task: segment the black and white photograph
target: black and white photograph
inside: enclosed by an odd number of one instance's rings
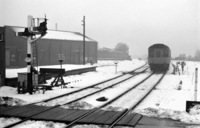
[[[200,128],[200,0],[0,0],[0,128]]]

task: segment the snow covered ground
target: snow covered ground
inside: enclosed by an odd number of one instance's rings
[[[191,124],[199,124],[200,126],[200,104],[195,106],[190,112],[190,113],[185,112],[186,108],[186,101],[194,101],[195,97],[194,93],[195,87],[195,70],[196,68],[200,69],[200,63],[198,62],[186,62],[186,64],[185,71],[182,73],[174,75],[175,74],[169,74],[169,72],[165,78],[164,76],[164,79],[148,98],[134,111],[145,115],[163,118],[169,118],[183,122]],[[197,92],[197,101],[200,101],[200,91]],[[198,78],[198,83],[197,88],[198,90],[200,89],[199,85],[200,85],[199,81],[200,79]],[[198,77],[199,76],[200,73],[198,73]]]
[[[172,67],[159,85],[153,92],[150,96],[148,96],[146,101],[142,102],[140,106],[133,111],[140,113],[144,115],[162,118],[170,118],[175,120],[179,120],[182,122],[192,124],[200,124],[200,106],[195,106],[190,113],[185,113],[186,103],[187,100],[192,101],[194,100],[195,78],[195,68],[200,69],[200,62],[186,62],[185,71],[179,75],[180,74],[172,74]],[[78,89],[101,81],[110,78],[114,77],[120,74],[129,70],[134,69],[144,64],[146,62],[143,60],[139,60],[135,59],[131,61],[119,61],[117,69],[117,75],[115,72],[115,66],[113,61],[99,61],[98,64],[94,64],[97,66],[102,66],[98,68],[96,72],[92,72],[86,73],[80,75],[76,75],[65,77],[65,82],[67,81],[72,82],[68,86],[68,88],[62,89],[59,87],[54,87],[52,91],[47,91],[43,94],[38,92],[32,95],[26,94],[18,94],[16,88],[4,86],[0,88],[0,104],[18,105],[30,103],[39,101],[51,97],[73,91]],[[57,127],[61,127],[65,126],[65,124],[37,121],[30,121],[26,123],[26,127],[32,127],[40,125],[42,127],[52,126]],[[19,120],[20,119],[12,118],[7,119],[5,118],[0,118],[0,127],[6,126],[6,125]],[[7,77],[12,77],[17,76],[18,69],[14,71],[7,70]],[[67,70],[74,68],[80,68],[85,66],[76,65],[62,65]],[[5,102],[5,97],[15,98],[14,102]],[[131,82],[140,80],[144,77],[137,77]],[[200,101],[200,91],[198,91],[197,98],[198,101]],[[130,81],[123,84],[124,88]],[[198,82],[198,90],[200,89],[200,82]],[[89,103],[94,105],[96,101],[92,103],[90,99]],[[146,75],[150,73],[149,71],[142,75]],[[26,72],[26,67],[24,70],[19,72]],[[195,127],[199,127],[195,125],[196,126],[189,126],[190,128]],[[94,125],[90,127],[95,127]],[[59,64],[57,67],[59,68]],[[51,80],[47,81],[50,82]],[[200,78],[197,79],[200,80]],[[86,65],[87,66],[91,65]]]

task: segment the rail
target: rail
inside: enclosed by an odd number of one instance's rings
[[[25,121],[26,121],[32,117],[37,115],[48,111],[61,106],[61,105],[56,105],[58,106],[55,106],[45,110],[45,111],[39,113],[35,113],[32,115],[24,119],[23,120],[11,125],[10,125],[6,127],[11,127],[19,124],[24,122]],[[101,108],[117,99],[116,97],[115,99],[114,99],[106,104],[101,106],[101,107],[93,109],[93,110],[88,113],[87,113],[83,116],[86,116],[92,113],[100,108]],[[58,98],[68,95],[74,93],[78,92],[77,90],[76,92],[72,92],[67,94],[56,97],[46,100],[47,101],[48,101]],[[91,94],[88,95],[83,97],[67,103],[63,104],[62,105],[70,104],[71,103],[79,100],[88,96],[93,95]],[[101,91],[106,89],[110,87],[108,87],[103,89]],[[138,69],[142,67],[144,66],[142,66],[140,67],[136,69]],[[122,82],[125,81],[124,79]],[[99,92],[101,90],[98,91],[96,92]],[[83,90],[85,89],[80,89]],[[79,120],[81,119],[80,117]],[[133,70],[132,72],[134,72]],[[112,86],[114,86],[113,84]]]

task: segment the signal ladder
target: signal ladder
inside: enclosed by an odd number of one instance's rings
[[[32,43],[32,64],[33,68],[37,70],[38,73],[38,54],[36,53],[38,53],[37,49],[37,45],[36,41]],[[38,75],[33,74],[32,76],[33,84],[35,87],[38,86]]]
[[[32,61],[32,65],[33,67],[37,67],[37,72],[38,70],[38,56],[37,51],[38,53],[37,49],[37,45],[36,40],[34,43],[33,41],[32,48],[32,59],[33,57]]]

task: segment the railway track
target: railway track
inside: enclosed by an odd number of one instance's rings
[[[67,128],[71,127],[75,125],[81,121],[85,122],[84,121],[84,119],[88,117],[86,116],[90,116],[93,113],[107,106],[116,101],[120,98],[133,90],[137,87],[142,83],[146,81],[154,75],[153,73],[151,74],[141,81],[134,86],[130,89],[124,92],[108,102],[107,102],[96,108],[94,108],[81,116],[77,118],[69,123],[68,122]],[[150,93],[160,81],[161,81],[165,74],[163,74],[159,79],[144,96],[143,96],[133,105],[129,108],[124,110],[121,114],[117,119],[113,121],[113,123],[109,126],[110,128],[115,126],[119,122],[121,121],[119,120],[123,120],[123,118],[135,108],[136,108],[136,107],[141,101],[147,97]],[[49,111],[50,109],[48,111],[48,109],[42,112],[43,113],[38,113],[31,116],[22,120],[22,121],[16,123],[8,126],[6,127],[12,127],[16,125],[20,124],[30,119],[32,118],[30,117],[38,116],[36,115],[41,114]],[[59,105],[52,107],[51,110],[58,107],[62,106],[63,105]],[[71,103],[76,101],[70,101],[72,102],[65,103],[65,105]],[[77,101],[81,99],[83,98],[79,98],[77,99],[75,100]],[[137,75],[135,74],[136,75],[131,75],[133,76]]]
[[[85,113],[80,116],[77,117],[77,118],[70,122],[65,122],[68,123],[67,128],[68,128],[80,123],[81,122],[83,123],[85,121],[89,121],[86,119],[90,119],[90,116],[94,113],[100,111],[101,108],[102,110],[102,108],[107,106],[116,101],[125,95],[133,90],[138,87],[140,87],[141,84],[147,81],[151,78],[154,78],[155,74],[153,74],[153,73],[149,75],[144,79],[138,83],[130,89],[124,92],[108,102],[105,103],[98,107],[88,111],[88,112]],[[120,114],[113,122],[112,120],[112,124],[108,127],[114,127],[115,125],[119,125],[120,121],[125,119],[123,118],[128,114],[135,108],[139,105],[141,101],[142,102],[145,97],[147,97],[150,93],[155,87],[156,86],[157,86],[160,81],[161,81],[165,74],[162,74],[160,78],[153,84],[145,95],[143,95],[140,99],[139,97],[138,101],[133,104],[130,108],[126,109],[122,112]],[[46,112],[48,112],[48,110],[45,110],[45,111],[39,114],[36,114],[32,115],[32,117],[41,115]],[[23,121],[23,122],[32,118],[30,117],[27,118],[21,121]],[[23,123],[21,122],[19,122],[14,125],[8,126],[10,127],[14,126],[18,124]],[[137,118],[141,118],[141,116],[137,116],[139,117],[135,117]],[[51,110],[54,108],[55,108],[54,106]]]
[[[136,73],[129,74],[125,74],[121,76],[116,78],[109,81],[104,82],[100,84],[96,85],[92,87],[86,88],[85,89],[77,92],[69,95],[69,94],[62,97],[56,98],[55,100],[55,98],[47,100],[44,102],[37,103],[37,105],[46,105],[51,104],[51,106],[54,106],[58,104],[60,105],[64,105],[72,103],[88,97],[96,94],[101,92],[118,85],[119,84],[124,82],[136,76],[137,75],[142,73],[146,71],[149,68],[144,68],[146,69],[141,69]]]
[[[125,112],[117,119],[109,126],[109,128],[113,128],[116,124],[122,120],[124,116],[132,112],[145,98],[152,92],[155,87],[156,89],[156,87],[161,81],[164,77],[165,75],[165,73],[163,73],[160,77],[153,85],[154,86],[151,86],[149,90],[143,94],[144,95],[140,97],[137,101],[137,102],[134,103],[131,107],[126,110],[126,112]],[[140,118],[139,116],[138,118]]]
[[[33,103],[30,104],[34,104],[40,103],[44,102],[42,103],[46,102],[44,103],[50,102],[54,100],[68,96],[74,94],[81,93],[79,92],[84,91],[88,89],[88,90],[94,88],[103,88],[102,84],[103,85],[104,83],[104,86],[109,86],[108,84],[113,82],[114,80],[115,84],[117,82],[123,81],[124,78],[128,76],[125,74],[136,74],[140,72],[144,72],[142,71],[147,70],[147,66],[146,68],[144,67],[148,65],[147,64],[146,62],[145,64],[137,68],[132,71],[127,72],[113,78],[109,79],[106,80],[92,85],[90,86],[88,86],[84,88],[79,89],[75,91],[71,92],[61,95],[54,97],[41,101]]]
[[[76,99],[69,102],[60,104],[53,107],[42,112],[42,113],[48,111],[58,107],[72,103],[87,97],[99,92],[103,91],[104,90],[112,87],[120,83],[132,78],[133,77],[147,70],[148,69],[147,66],[144,70],[144,68],[146,64],[130,72],[125,73],[122,75],[116,77],[99,83],[85,88],[80,89],[76,91],[72,92],[62,95],[55,97],[42,101],[43,102],[49,102],[54,100],[57,99],[67,96],[77,93],[81,93],[80,92],[85,90],[87,89],[94,88],[96,86],[102,85],[106,83],[107,83],[107,86],[105,87],[100,87],[103,88],[99,90],[84,96]],[[8,127],[12,127],[19,124],[24,122],[30,119],[30,118],[39,114],[41,114],[41,113],[37,113],[30,116],[31,117],[26,118],[21,121],[11,125],[7,126]],[[26,106],[34,104],[38,104],[42,102],[37,102],[35,103],[34,103],[26,105]],[[114,83],[110,81],[115,81]],[[92,111],[91,112],[92,114]]]
[[[105,107],[116,101],[120,98],[125,95],[129,92],[131,92],[131,90],[133,90],[153,76],[154,75],[153,73],[151,74],[141,81],[134,86],[132,88],[121,94],[116,97],[108,102],[104,104],[103,104],[100,106],[91,110],[79,117],[78,117],[72,121],[70,122],[65,122],[68,123],[67,128],[68,128],[80,123],[80,122],[84,122],[85,118],[87,121],[88,116],[89,116],[94,113],[98,111],[104,107]],[[124,117],[128,114],[141,102],[142,102],[143,99],[148,96],[148,95],[162,79],[163,78],[165,74],[163,74],[159,79],[151,88],[147,93],[143,96],[134,104],[129,108],[124,110],[118,117],[118,118],[111,122],[113,123],[108,127],[113,127],[119,123],[120,123],[120,121],[124,119]],[[12,127],[30,119],[32,118],[30,117],[27,118],[17,123],[13,124],[9,126],[6,127]],[[45,112],[43,112],[39,114],[42,114],[48,111],[48,110],[43,111]],[[40,113],[37,114],[32,115],[33,118],[33,116],[37,116],[37,115]],[[136,117],[139,118],[141,118],[141,116]],[[54,106],[52,109],[55,108]]]
[[[136,88],[140,86],[143,83],[149,79],[154,75],[156,74],[152,73],[149,75],[141,81],[134,86],[128,90],[122,93],[113,99],[108,102],[104,104],[103,104],[97,108],[96,108],[89,112],[84,115],[81,116],[70,123],[68,125],[66,128],[70,128],[75,125],[76,125],[77,122],[83,122],[87,120],[88,119],[87,116],[88,116],[96,111],[97,111],[104,108],[105,107],[113,103],[114,102],[116,102],[122,97],[128,93],[132,91]],[[165,75],[165,73],[160,76],[158,80],[154,83],[153,84],[149,90],[138,99],[137,100],[130,108],[125,109],[119,117],[113,121],[113,123],[108,127],[111,128],[113,127],[128,114],[134,110],[147,96],[151,93],[154,88],[158,85]],[[137,118],[141,118],[140,116]]]

